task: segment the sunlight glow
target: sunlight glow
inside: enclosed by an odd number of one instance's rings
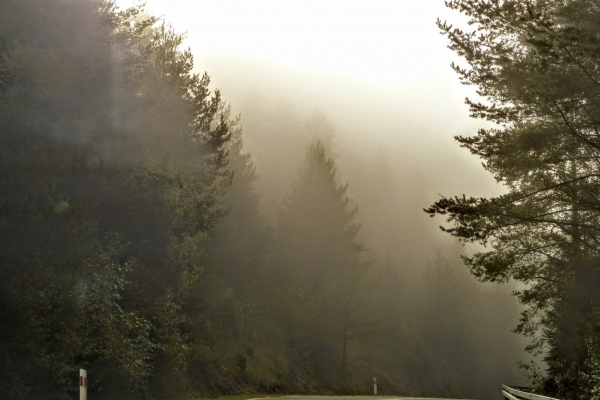
[[[271,62],[318,70],[327,70],[380,81],[395,81],[412,80],[441,65],[436,60],[446,47],[435,26],[435,18],[445,11],[442,2],[437,0],[316,1],[245,0],[196,1],[184,0],[147,0],[146,9],[154,15],[164,15],[166,21],[172,23],[178,31],[188,32],[188,42],[197,57],[210,53],[235,54]],[[132,4],[134,0],[122,0],[118,3],[126,6]],[[442,66],[447,68],[448,62],[443,62]]]

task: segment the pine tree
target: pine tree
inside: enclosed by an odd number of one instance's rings
[[[223,269],[223,273],[238,281],[235,287],[240,288],[246,287],[250,281],[258,278],[260,264],[270,240],[270,231],[259,209],[259,204],[261,197],[257,190],[256,185],[259,178],[251,154],[244,149],[243,129],[241,123],[241,116],[232,117],[230,104],[224,104],[220,112],[224,119],[228,122],[231,138],[227,145],[229,162],[228,169],[234,174],[233,183],[226,193],[224,204],[228,209],[227,216],[219,223],[225,234],[225,241],[223,245],[225,259],[219,268]]]
[[[188,350],[186,326],[194,316],[186,313],[186,297],[197,283],[203,268],[203,239],[213,231],[222,213],[220,196],[230,183],[225,145],[229,139],[228,125],[217,117],[220,94],[210,92],[208,76],[194,75],[192,53],[180,49],[181,37],[165,26],[156,26],[156,18],[143,16],[141,8],[120,11],[112,1],[5,0],[0,13],[1,78],[0,89],[0,243],[0,315],[6,318],[0,338],[3,365],[0,369],[0,397],[19,396],[68,398],[76,388],[71,382],[79,367],[95,370],[91,390],[113,390],[106,395],[117,397],[131,389],[130,396],[141,397],[151,388],[159,398],[172,384],[161,387],[159,376],[184,377]]]
[[[332,122],[328,120],[324,113],[318,110],[314,110],[309,117],[304,122],[304,127],[306,131],[308,140],[309,143],[313,144],[319,141],[330,155],[334,155],[334,149],[336,145],[335,141],[336,133],[336,129]]]
[[[198,316],[190,337],[195,344],[192,356],[192,373],[195,389],[201,392],[217,392],[213,382],[220,380],[223,366],[230,371],[229,379],[243,381],[256,387],[264,384],[264,376],[252,377],[247,368],[256,358],[261,359],[265,353],[264,344],[270,342],[276,328],[265,329],[264,303],[269,294],[265,287],[265,262],[268,257],[272,240],[272,233],[259,210],[260,196],[255,187],[258,176],[250,153],[245,152],[241,116],[233,116],[230,103],[221,102],[219,109],[219,117],[226,122],[231,138],[225,147],[228,153],[228,170],[232,172],[232,183],[222,198],[223,206],[226,213],[219,221],[215,234],[206,240],[206,267],[203,272],[203,278],[194,294],[196,306],[194,313]],[[212,343],[219,343],[219,351],[208,351]]]
[[[302,162],[303,150],[307,143],[305,132],[302,128],[302,124],[293,105],[288,101],[279,101],[272,108],[261,107],[262,96],[255,92],[251,97],[248,105],[244,108],[242,113],[248,148],[254,159],[260,178],[257,182],[257,187],[262,196],[261,210],[265,216],[269,224],[275,225],[276,219],[276,203],[286,192],[289,183]]]
[[[284,309],[287,331],[297,342],[306,344],[315,373],[324,383],[338,376],[345,363],[348,343],[345,328],[345,312],[367,267],[363,256],[365,248],[357,238],[361,226],[355,221],[358,208],[350,206],[350,200],[346,194],[349,185],[340,185],[337,181],[337,170],[333,161],[322,144],[318,142],[308,147],[305,163],[301,169],[291,191],[284,199],[278,220],[277,234],[276,281],[283,282],[280,291],[286,305]]]
[[[598,49],[600,28],[597,3],[580,0],[558,1],[502,1],[454,0],[447,3],[449,7],[465,14],[473,28],[469,32],[438,21],[439,28],[450,39],[450,48],[465,59],[469,66],[452,65],[463,83],[476,86],[483,102],[467,100],[472,116],[497,123],[494,129],[482,129],[473,137],[456,137],[459,144],[483,159],[485,168],[508,189],[505,195],[487,199],[463,196],[442,199],[426,210],[431,214],[448,215],[451,226],[443,229],[465,241],[482,243],[488,250],[465,258],[472,272],[484,281],[503,282],[513,279],[527,284],[517,295],[527,307],[517,331],[537,338],[530,349],[539,351],[548,345],[549,383],[556,396],[580,397],[587,350],[586,338],[597,337],[598,326],[589,310],[576,310],[567,303],[581,281],[577,276],[589,274],[583,266],[600,255],[599,229],[600,209],[598,186],[598,158],[600,146],[598,93],[600,86]],[[575,312],[578,316],[576,334],[565,332],[563,321]]]

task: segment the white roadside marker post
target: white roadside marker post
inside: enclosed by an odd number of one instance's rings
[[[79,383],[80,393],[80,400],[87,400],[87,371],[84,369],[80,369]]]
[[[373,378],[374,390],[374,395],[377,395],[377,382],[375,377]]]

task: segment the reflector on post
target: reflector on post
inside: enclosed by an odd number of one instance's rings
[[[374,393],[374,395],[377,395],[377,382],[375,376],[373,379]]]
[[[84,369],[80,369],[79,383],[80,393],[80,400],[87,400],[87,371]]]

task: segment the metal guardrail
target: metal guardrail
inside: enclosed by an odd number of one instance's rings
[[[502,387],[502,392],[506,400],[521,400],[525,399],[530,400],[560,400],[553,398],[549,397],[535,394],[527,392],[514,388],[508,386],[503,384]]]

